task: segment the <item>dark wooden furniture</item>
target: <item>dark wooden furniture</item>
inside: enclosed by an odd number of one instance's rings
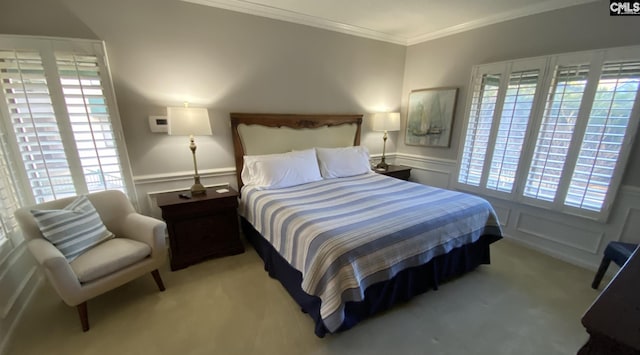
[[[608,267],[612,261],[621,268],[624,265],[638,246],[638,244],[611,241],[605,249],[603,258],[592,283],[592,288],[597,289]]]
[[[411,168],[406,166],[398,165],[389,165],[387,169],[385,170],[374,169],[375,172],[380,174],[397,178],[403,180],[407,181],[409,180]]]
[[[582,322],[590,336],[589,341],[579,350],[578,355],[614,354],[618,355],[633,354],[640,355],[640,281],[640,249],[636,249],[627,262],[588,310],[582,318]]]
[[[188,199],[179,197],[182,193],[190,195],[186,192],[174,192],[157,195],[157,203],[162,211],[162,217],[166,221],[169,235],[170,247],[170,260],[171,270],[178,270],[208,258],[238,254],[245,250],[239,236],[239,228],[237,211],[238,201],[238,193],[229,187],[228,192],[219,193],[215,191],[220,188],[208,188],[206,195],[194,196]]]

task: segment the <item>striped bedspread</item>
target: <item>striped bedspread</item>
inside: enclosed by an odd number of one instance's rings
[[[320,313],[327,330],[335,332],[344,321],[344,304],[348,301],[359,301],[363,299],[365,289],[372,284],[389,279],[405,268],[421,265],[464,244],[475,242],[483,234],[502,235],[494,210],[486,200],[471,195],[408,182],[373,173],[353,177],[325,180],[278,190],[261,190],[247,186],[242,189],[240,212],[274,247],[291,265],[302,273],[302,289],[308,294],[317,296],[322,300]]]

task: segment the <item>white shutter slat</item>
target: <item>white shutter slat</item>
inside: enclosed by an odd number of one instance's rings
[[[604,64],[598,85],[592,109],[587,124],[587,133],[582,143],[578,158],[578,162],[574,171],[564,203],[569,206],[592,210],[597,212],[602,209],[615,169],[625,136],[638,90],[640,86],[640,61],[626,62],[610,62]],[[579,163],[583,161],[591,162],[589,164]]]
[[[4,216],[13,216],[13,209],[7,208],[6,197],[16,198],[16,191],[4,193],[12,188],[20,190],[20,198],[25,202],[31,204],[87,192],[114,187],[124,191],[124,181],[130,182],[130,172],[123,174],[120,158],[126,151],[123,147],[117,148],[109,111],[115,102],[102,46],[97,43],[87,47],[73,40],[37,39],[22,40],[10,38],[0,40],[0,96],[5,113],[7,131],[0,135],[0,235],[0,239],[5,238],[10,225]],[[73,127],[74,122],[79,125],[81,141],[76,144]],[[5,156],[15,177],[10,177],[3,161]],[[75,55],[72,51],[81,50],[84,55]],[[79,154],[86,158],[86,164],[82,164]],[[57,54],[56,47],[68,52]],[[115,121],[116,127],[121,128],[116,114]],[[97,180],[85,179],[86,174]],[[21,50],[15,50],[13,46],[20,46]],[[87,180],[93,186],[87,187]]]
[[[107,100],[104,94],[100,77],[100,69],[97,57],[57,52],[56,57],[64,97],[81,164],[89,192],[111,189],[118,189],[126,192],[124,181],[121,171],[119,157],[117,153],[115,137],[112,129]],[[113,171],[119,172],[115,175]]]
[[[554,201],[556,192],[559,186],[561,176],[558,172],[562,172],[577,119],[582,96],[586,87],[589,70],[589,65],[573,65],[569,66],[558,66],[555,71],[551,89],[547,98],[546,106],[541,127],[539,131],[532,162],[530,166],[524,193],[525,196],[548,201]]]
[[[539,76],[539,70],[532,70],[511,73],[500,120],[490,169],[486,187],[489,189],[511,193],[514,187],[515,179],[522,149],[532,109]]]
[[[57,126],[53,117],[54,110],[50,100],[43,100],[43,96],[49,96],[44,68],[38,52],[10,51],[1,51],[0,57],[1,69],[3,79],[0,83],[4,92],[9,94],[6,99],[18,145],[23,161],[27,176],[40,177],[37,182],[38,189],[34,189],[34,196],[37,203],[53,200],[69,194],[68,185],[59,183],[61,178],[66,181],[71,181],[71,174],[63,152],[52,148],[62,147],[62,140]]]
[[[473,94],[462,157],[460,170],[458,176],[458,182],[461,183],[475,186],[479,186],[484,168],[485,155],[488,145],[500,82],[500,74],[485,74],[477,78],[473,86]]]
[[[457,187],[468,191],[605,222],[611,211],[616,193],[622,182],[624,167],[631,153],[632,134],[640,124],[637,118],[640,114],[640,46],[547,56],[474,66],[470,84],[464,133],[460,148]],[[496,91],[496,95],[489,95],[491,83]]]

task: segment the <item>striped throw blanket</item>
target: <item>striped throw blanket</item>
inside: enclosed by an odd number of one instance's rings
[[[494,209],[487,201],[476,196],[404,181],[373,173],[352,177],[325,180],[277,190],[262,190],[247,186],[242,189],[240,212],[273,246],[291,265],[302,273],[302,290],[321,299],[321,316],[328,330],[335,332],[344,321],[344,306],[347,301],[361,301],[368,286],[391,278],[404,269],[422,264],[457,247],[474,242],[483,234],[502,235]]]

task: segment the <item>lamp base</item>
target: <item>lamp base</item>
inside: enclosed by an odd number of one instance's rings
[[[206,188],[200,183],[200,179],[199,175],[195,175],[194,178],[194,184],[193,184],[190,189],[192,197],[193,196],[201,195],[205,195],[206,193]]]
[[[376,165],[376,169],[384,169],[385,171],[388,170],[389,165],[383,160],[381,162]]]

